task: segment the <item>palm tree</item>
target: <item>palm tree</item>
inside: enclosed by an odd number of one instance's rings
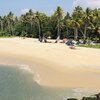
[[[95,29],[96,32],[99,33],[100,33],[100,10],[96,8],[96,9],[93,10],[93,14],[94,14],[93,18],[93,22]]]
[[[13,13],[12,12],[9,12],[8,16],[7,14],[7,20],[8,28],[10,35],[14,35],[13,32],[14,19]]]
[[[44,34],[46,30],[47,29],[44,29],[48,27],[45,25],[49,25],[47,24],[48,20],[48,17],[43,13],[36,12],[36,14],[35,19],[37,20],[35,20],[37,24],[38,28],[39,37],[39,41],[42,42],[44,39]]]
[[[83,37],[84,42],[86,40],[87,30],[88,27],[90,23],[91,19],[92,17],[93,19],[92,13],[90,12],[92,12],[90,8],[87,8],[83,17],[84,25],[84,30],[83,34],[84,32]]]
[[[70,26],[71,22],[70,24],[71,20],[71,18],[69,13],[67,12],[66,16],[65,16],[63,21],[64,21],[65,28],[67,31],[67,35],[69,32]]]
[[[26,23],[27,21],[26,20],[26,16],[25,15],[21,15],[20,20],[23,26],[25,26],[25,31],[27,31],[27,27]]]
[[[34,30],[33,26],[35,17],[35,15],[32,10],[31,8],[28,13],[28,22],[30,27],[29,28],[29,32],[30,34],[28,35],[33,36],[32,32],[33,34],[33,28]]]
[[[71,20],[72,23],[71,23],[73,27],[74,31],[74,39],[77,40],[78,36],[78,30],[80,27],[80,25],[79,20]]]
[[[29,13],[28,12],[25,14],[20,16],[22,17],[20,18],[23,28],[22,32],[23,30],[24,32],[26,35],[27,36],[29,36],[28,29],[29,29],[30,17]]]
[[[3,27],[4,31],[7,30],[7,17],[5,15],[3,18]]]
[[[3,31],[3,19],[0,15],[0,31]]]
[[[35,18],[36,20],[36,22],[38,26],[39,37],[39,41],[42,42],[42,37],[43,39],[41,29],[41,21],[40,14],[37,10]]]
[[[83,11],[82,7],[78,6],[76,7],[75,8],[75,9],[73,13],[72,14],[71,24],[74,30],[74,39],[77,40],[78,36],[78,30],[81,26],[82,22],[82,19],[81,19],[83,15]]]
[[[29,11],[30,12],[25,13],[27,14],[21,15],[20,20],[22,24],[23,28],[24,33],[23,31],[24,34],[26,32],[27,33],[27,37],[33,37],[35,35],[33,34],[34,28],[35,19],[35,15],[32,10],[31,8]]]
[[[54,15],[57,20],[57,40],[56,41],[57,43],[60,38],[61,31],[60,24],[60,23],[63,18],[63,11],[61,7],[59,6],[58,6],[54,14]]]

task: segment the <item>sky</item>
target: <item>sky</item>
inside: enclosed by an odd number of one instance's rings
[[[25,13],[30,9],[31,9],[35,12],[38,11],[46,13],[48,16],[52,15],[55,10],[57,7],[58,6],[59,6],[63,9],[65,13],[69,12],[71,13],[74,8],[75,7],[79,5],[79,6],[83,7],[84,10],[86,7],[95,8],[100,8],[100,0],[0,0],[0,16],[2,16],[7,15],[11,10],[14,14],[14,15],[18,16],[24,13]]]

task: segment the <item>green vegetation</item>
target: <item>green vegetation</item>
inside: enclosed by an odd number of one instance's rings
[[[83,47],[92,48],[96,48],[100,49],[100,45],[90,45],[82,44],[78,46]]]
[[[79,100],[75,98],[68,98],[70,99],[66,99],[69,100]]]
[[[22,15],[18,17],[19,16],[13,16],[15,15],[11,12],[4,16],[0,16],[0,37],[3,37],[8,36],[6,37],[15,36],[20,36],[25,38],[26,37],[39,38],[39,41],[43,42],[44,37],[50,37],[58,40],[56,42],[61,38],[67,37],[68,38],[72,37],[77,40],[79,38],[83,39],[84,41],[88,38],[92,38],[90,39],[92,40],[96,38],[97,38],[100,43],[100,8],[98,9],[92,9],[88,8],[85,10],[83,10],[83,8],[79,6],[75,7],[75,8],[71,14],[70,15],[67,11],[66,15],[64,15],[64,12],[62,8],[58,6],[53,15],[49,16],[48,16],[44,13],[37,12],[33,12],[31,8],[26,14],[22,14]]]
[[[14,38],[16,36],[0,36],[0,38]]]

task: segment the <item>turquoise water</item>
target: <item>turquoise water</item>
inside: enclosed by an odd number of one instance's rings
[[[67,100],[64,98],[68,97],[72,97],[83,96],[85,93],[76,89],[77,90],[73,89],[68,89],[67,87],[67,89],[51,88],[44,87],[39,85],[39,81],[38,77],[35,76],[35,72],[34,74],[30,69],[23,67],[19,68],[17,67],[1,66],[0,67],[0,100]],[[80,94],[81,93],[83,94]]]

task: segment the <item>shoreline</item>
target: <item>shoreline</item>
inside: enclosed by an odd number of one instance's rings
[[[100,72],[100,64],[99,60],[100,56],[100,50],[88,48],[84,48],[80,47],[76,49],[78,50],[73,50],[69,49],[69,47],[64,44],[60,43],[55,44],[49,43],[40,43],[35,39],[31,39],[13,38],[6,39],[2,38],[4,39],[0,39],[0,64],[5,63],[9,65],[10,64],[15,65],[24,64],[29,65],[32,70],[37,72],[40,76],[41,82],[40,80],[40,84],[44,86],[59,87],[79,88],[92,88],[96,89],[100,88],[99,83],[100,85],[100,78],[99,80]]]

